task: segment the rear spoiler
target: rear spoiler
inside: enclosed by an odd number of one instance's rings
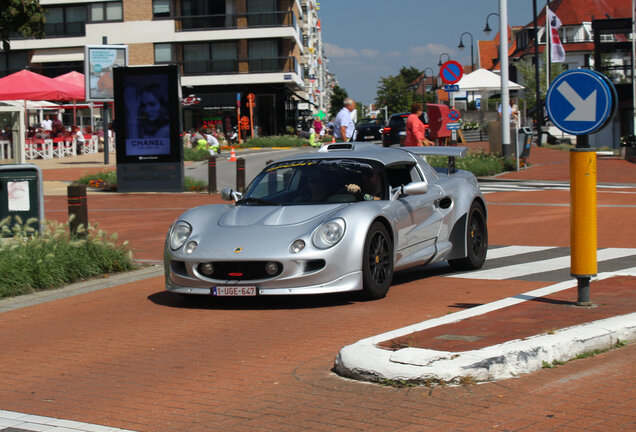
[[[443,156],[448,156],[448,174],[456,173],[455,158],[465,156],[469,148],[463,146],[410,146],[408,147],[399,147],[402,149],[411,153],[420,155]]]

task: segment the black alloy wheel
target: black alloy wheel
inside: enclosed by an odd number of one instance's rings
[[[485,214],[483,209],[479,203],[473,202],[469,213],[466,237],[466,242],[467,256],[461,259],[449,260],[450,265],[454,268],[460,270],[473,270],[481,268],[486,258],[488,246],[488,234]]]
[[[362,267],[363,267],[363,293],[365,298],[370,299],[380,299],[386,296],[392,281],[393,273],[393,246],[386,227],[381,222],[374,222],[371,226],[367,235],[365,242]]]

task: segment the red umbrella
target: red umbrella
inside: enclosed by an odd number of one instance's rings
[[[84,100],[84,91],[83,87],[79,87],[65,82],[55,80],[32,72],[27,70],[23,70],[13,74],[0,78],[0,100],[40,100],[61,101]]]
[[[75,71],[71,71],[71,72],[52,78],[56,81],[65,83],[73,85],[80,88],[82,92],[80,97],[73,100],[73,125],[77,124],[76,117],[76,100],[85,100],[85,79],[84,74]]]
[[[62,82],[76,86],[82,88],[82,96],[76,99],[79,100],[85,100],[85,90],[84,92],[85,84],[85,78],[84,74],[74,71],[70,72],[53,78],[54,80]]]

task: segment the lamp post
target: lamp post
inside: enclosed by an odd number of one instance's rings
[[[441,54],[440,53],[438,65],[439,66],[441,67],[443,63],[442,62],[442,56],[446,55],[448,58],[448,60],[451,60],[450,55],[447,53],[445,52]]]
[[[486,19],[486,25],[483,31],[486,35],[490,34],[490,33],[492,30],[489,25],[488,22],[489,17],[493,15],[495,15],[499,17],[499,14],[495,12],[493,12],[488,15]]]
[[[426,79],[426,76],[427,78],[426,72],[430,70],[431,74],[430,75],[431,78],[433,78],[435,77],[435,73],[433,69],[430,67],[426,67],[423,72]],[[431,86],[434,87],[434,85]]]
[[[465,35],[469,35],[471,40],[470,50],[471,52],[471,72],[474,71],[474,63],[473,48],[474,42],[473,35],[469,32],[463,32],[460,36],[460,41],[458,47],[462,51],[465,47],[463,43],[463,36]]]
[[[509,88],[508,57],[508,33],[507,0],[499,0],[499,14],[500,36],[500,58],[501,80],[501,96],[502,130],[502,154],[504,157],[512,155],[511,151],[510,122]],[[515,158],[518,151],[515,150]]]

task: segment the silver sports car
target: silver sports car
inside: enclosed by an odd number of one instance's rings
[[[474,174],[455,168],[455,158],[465,155],[466,147],[412,147],[388,148],[366,143],[339,143],[326,146],[315,152],[270,163],[251,183],[243,194],[226,188],[221,195],[234,203],[199,206],[183,213],[169,230],[165,247],[165,281],[167,290],[183,294],[199,294],[217,296],[242,296],[333,293],[361,290],[366,298],[377,299],[385,296],[391,284],[394,271],[445,260],[455,268],[467,270],[480,268],[485,260],[488,245],[486,205]],[[448,168],[433,168],[425,161],[424,155],[448,155]]]

